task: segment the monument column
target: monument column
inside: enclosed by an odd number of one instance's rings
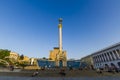
[[[58,24],[59,32],[59,48],[61,52],[62,50],[62,18],[60,18],[59,21],[59,26]]]
[[[59,67],[60,65],[60,61],[62,61],[62,63],[63,63],[62,56],[63,58],[62,53],[62,18],[59,18],[59,22],[58,26],[59,32],[59,42],[58,40],[59,44],[58,42],[59,46],[59,51],[56,56],[56,66]],[[63,65],[64,64],[62,64],[62,65]]]
[[[56,66],[61,67],[66,67],[67,65],[66,56],[66,52],[62,50],[62,18],[59,18],[59,22],[58,26],[59,32],[59,48],[58,57],[59,57],[56,61]]]

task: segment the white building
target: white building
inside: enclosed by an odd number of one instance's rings
[[[110,67],[120,68],[120,42],[118,43],[103,49],[92,54],[93,61],[94,67],[95,68],[112,68]]]
[[[15,52],[10,52],[10,54],[9,58],[14,58],[16,61],[19,57],[19,54]]]

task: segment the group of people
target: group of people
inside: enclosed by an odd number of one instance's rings
[[[61,69],[59,73],[61,76],[65,76],[66,74],[64,69]],[[37,69],[34,73],[33,71],[32,77],[34,77],[38,76],[39,73]]]

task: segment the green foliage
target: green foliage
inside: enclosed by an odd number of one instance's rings
[[[0,67],[2,66],[6,66],[5,65],[4,63],[0,63]]]
[[[41,59],[48,60],[48,58],[44,57]]]
[[[43,57],[43,59],[46,59],[46,57]]]
[[[0,66],[4,66],[2,65],[7,66],[10,64],[5,60],[1,59],[0,59]]]
[[[9,56],[11,51],[7,50],[0,49],[0,59],[4,59],[5,57]]]
[[[28,66],[28,62],[22,61],[23,62],[18,63],[20,62],[14,63],[18,66],[21,66],[24,70],[24,67]]]
[[[52,58],[49,58],[49,60],[52,60]]]
[[[24,59],[24,55],[23,54],[19,56],[21,57],[18,59],[23,60]]]

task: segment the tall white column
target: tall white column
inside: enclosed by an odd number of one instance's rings
[[[107,53],[105,53],[106,55],[107,60],[110,61],[109,56],[108,57]]]
[[[99,60],[99,63],[101,63],[101,59],[99,54],[98,56]]]
[[[112,51],[111,51],[115,60],[117,59],[114,52]]]
[[[58,24],[59,32],[59,48],[61,52],[62,50],[62,18],[60,18],[59,21],[59,26]]]
[[[99,64],[100,63],[100,59],[99,55],[97,55],[98,59]]]
[[[97,63],[97,59],[95,55],[95,63]]]
[[[97,64],[99,61],[98,56],[96,55]]]
[[[113,60],[112,56],[109,51],[108,53],[110,57],[112,61]]]
[[[118,52],[115,50],[115,51],[117,55],[118,59],[120,59]]]
[[[99,54],[100,64],[102,61],[101,56]]]
[[[103,57],[106,62],[107,60],[105,54],[106,53],[103,53]]]
[[[96,61],[98,64],[98,57],[96,55]]]
[[[104,59],[101,53],[101,57],[102,61],[100,62],[104,62]]]
[[[116,51],[118,54],[120,58],[120,50],[118,49]]]
[[[62,28],[59,28],[59,48],[61,52],[62,50]]]

